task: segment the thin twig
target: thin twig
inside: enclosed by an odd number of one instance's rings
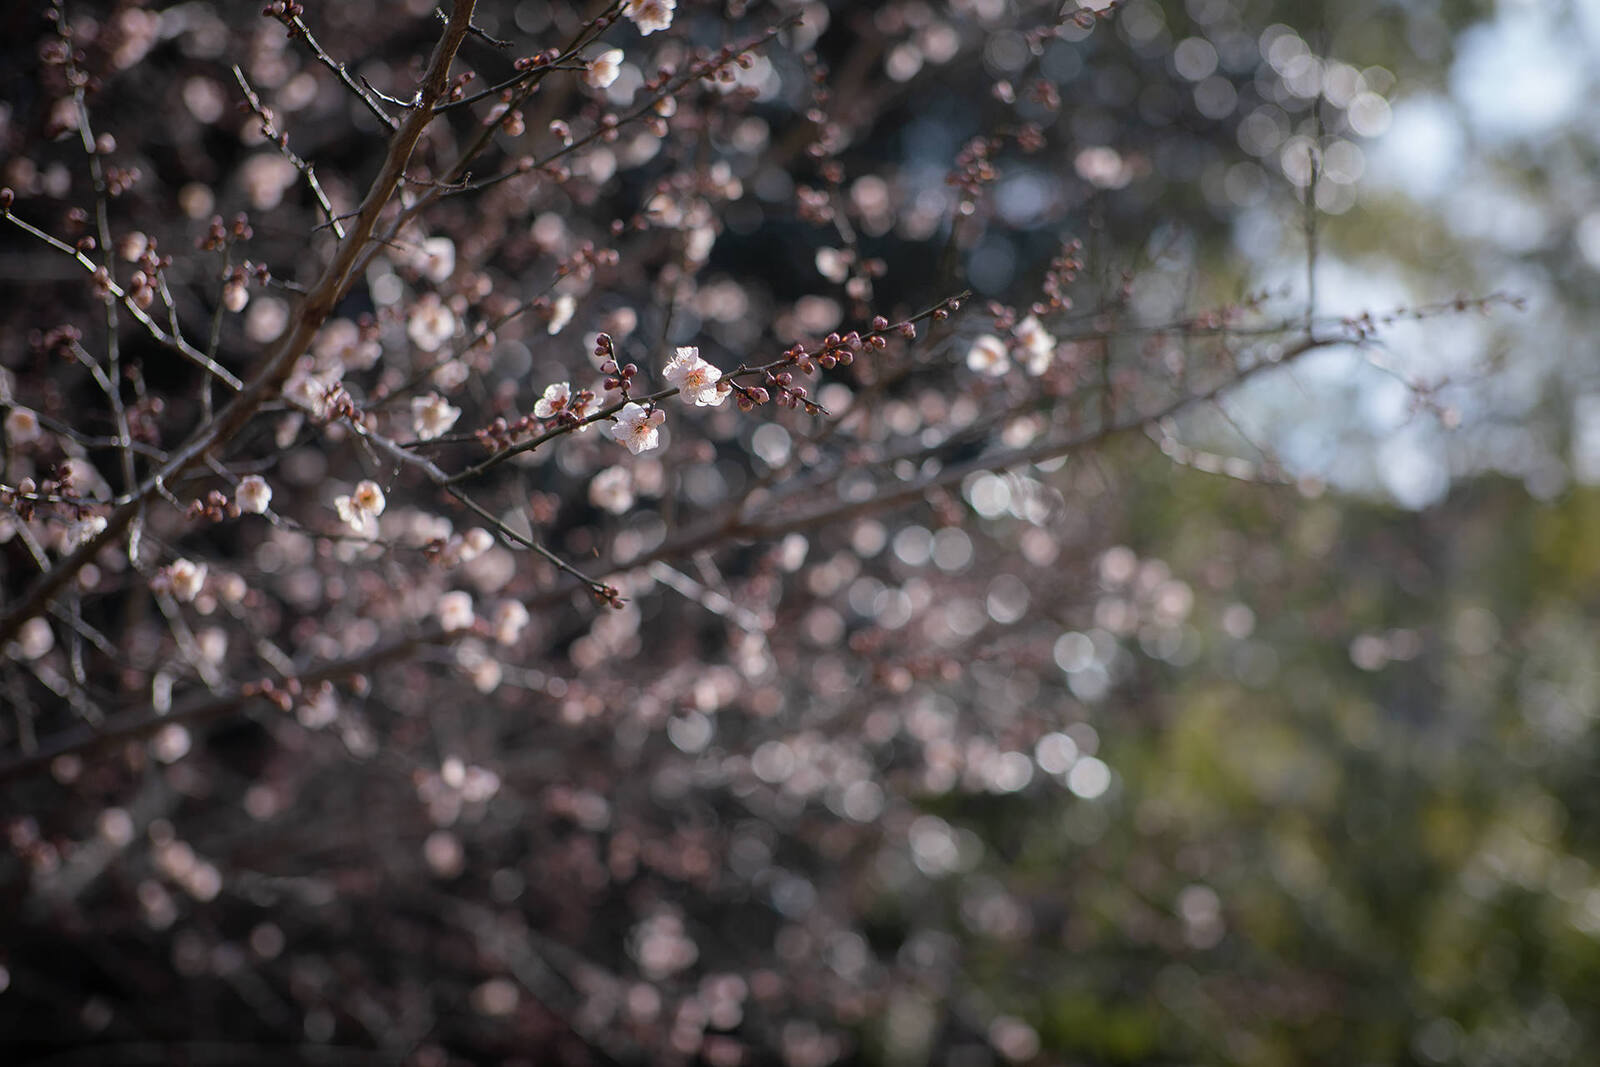
[[[348,240],[339,244],[331,261],[307,294],[256,379],[174,453],[171,460],[142,484],[134,498],[113,511],[101,533],[83,543],[19,598],[0,619],[0,646],[14,637],[28,620],[37,614],[107,545],[122,534],[135,519],[146,501],[164,482],[188,470],[214,449],[231,440],[266,402],[279,396],[294,365],[348,287],[355,266],[382,213],[392,197],[414,149],[432,118],[431,103],[447,90],[450,67],[469,25],[476,0],[456,0],[451,22],[431,55],[420,95],[427,105],[409,114],[391,140],[382,165],[368,192]],[[56,244],[60,243],[31,227],[26,228]],[[20,222],[7,210],[7,218]]]
[[[387,129],[394,131],[398,129],[399,123],[383,109],[379,103],[363,85],[358,85],[346,69],[345,65],[334,60],[325,51],[301,18],[297,14],[289,20],[293,28],[291,35],[303,38],[317,60],[327,67],[346,88],[350,90]]]
[[[319,181],[312,165],[289,148],[287,133],[276,129],[274,114],[262,102],[250,84],[239,65],[233,64],[232,70],[252,112],[260,120],[262,133],[303,176],[338,239],[343,240],[345,235],[342,225]]]

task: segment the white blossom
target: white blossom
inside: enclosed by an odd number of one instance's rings
[[[26,408],[13,407],[5,419],[5,431],[7,439],[13,444],[21,444],[33,442],[41,436],[40,422],[35,412]]]
[[[449,535],[445,548],[440,557],[440,561],[446,565],[453,566],[468,563],[480,556],[494,546],[494,537],[488,530],[476,526],[463,535]]]
[[[461,414],[461,409],[451,405],[442,397],[434,392],[425,396],[412,398],[412,404],[414,433],[420,440],[430,440],[441,436],[452,428]]]
[[[17,640],[22,657],[28,660],[37,660],[48,654],[54,648],[55,642],[53,631],[47,619],[40,616],[35,616],[27,621],[18,633]]]
[[[502,601],[497,605],[492,621],[495,639],[500,645],[510,645],[515,643],[530,620],[529,612],[521,602],[507,599]]]
[[[647,36],[655,32],[670,28],[675,12],[676,0],[627,0],[621,13],[635,23],[641,35]]]
[[[470,369],[464,361],[459,359],[448,359],[436,367],[430,375],[430,380],[433,385],[447,392],[452,392],[461,387],[469,377]]]
[[[552,418],[567,408],[572,398],[572,392],[569,382],[555,382],[546,387],[541,397],[535,404],[534,415],[542,419]]]
[[[589,62],[588,67],[583,76],[586,83],[592,88],[603,89],[610,87],[618,78],[624,55],[622,50],[613,48],[605,51]]]
[[[718,389],[718,383],[722,376],[720,370],[702,358],[697,347],[685,346],[676,348],[676,355],[665,367],[664,376],[669,383],[679,388],[682,395],[698,406],[718,406],[725,400],[729,393]]]
[[[235,500],[241,511],[253,514],[262,514],[269,508],[272,495],[271,487],[260,475],[250,475],[242,478],[236,490]]]
[[[591,504],[614,514],[621,514],[629,509],[634,501],[632,477],[626,467],[614,466],[601,471],[591,480],[588,493]]]
[[[847,279],[849,272],[849,260],[846,254],[836,249],[824,247],[818,250],[815,255],[815,266],[822,276],[835,283],[842,283]]]
[[[314,418],[326,418],[328,413],[328,400],[341,386],[342,368],[335,367],[319,372],[314,372],[314,361],[303,358],[284,385],[284,397],[291,403],[310,412]]]
[[[469,562],[490,549],[495,543],[493,534],[481,527],[474,527],[464,535],[461,556],[462,562]]]
[[[550,319],[547,325],[547,334],[553,336],[560,333],[570,322],[573,318],[576,306],[576,299],[570,294],[563,294],[556,299],[552,306]]]
[[[69,525],[64,538],[64,551],[70,551],[98,536],[109,525],[105,517],[97,515],[90,515]],[[0,544],[9,538],[0,535]]]
[[[994,335],[986,334],[977,338],[968,352],[966,361],[969,368],[987,376],[998,377],[1004,375],[1011,365],[1005,343]]]
[[[386,500],[380,487],[372,480],[362,480],[350,495],[341,495],[335,498],[334,505],[339,517],[359,534],[371,536],[375,533],[375,519],[385,511]]]
[[[443,283],[454,273],[456,264],[456,252],[454,244],[449,237],[437,236],[422,240],[411,263],[434,283]]]
[[[1029,373],[1035,375],[1042,374],[1054,359],[1057,345],[1057,339],[1044,329],[1036,316],[1030,314],[1015,326],[1013,336],[1022,345],[1026,355],[1026,366]]]
[[[613,438],[624,445],[635,455],[659,447],[659,426],[665,421],[665,413],[659,410],[650,411],[638,403],[628,402],[616,417],[609,430]]]
[[[429,292],[420,297],[412,310],[408,320],[407,331],[412,342],[423,352],[435,352],[453,336],[456,330],[456,317],[436,293]]]
[[[181,602],[193,602],[203,588],[208,568],[206,564],[180,558],[164,569],[162,574],[173,596]]]
[[[450,631],[469,628],[473,624],[474,617],[471,595],[464,591],[451,591],[440,596],[435,609],[436,616],[445,630]]]

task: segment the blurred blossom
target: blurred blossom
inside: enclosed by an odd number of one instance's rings
[[[456,318],[436,293],[428,292],[417,299],[408,318],[407,333],[419,350],[429,353],[437,351],[456,333]]]
[[[634,503],[632,475],[625,467],[609,467],[597,473],[590,482],[588,495],[592,504],[613,514],[621,514],[629,510]]]
[[[461,409],[453,406],[436,393],[412,399],[413,431],[419,440],[430,440],[443,435],[453,427],[461,414]]]

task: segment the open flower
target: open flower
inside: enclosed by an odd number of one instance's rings
[[[458,590],[444,593],[436,603],[435,613],[442,627],[448,631],[465,629],[473,626],[474,614],[472,601],[470,593]]]
[[[180,557],[162,571],[162,575],[173,596],[178,600],[184,602],[193,602],[204,586],[208,568],[204,562],[198,563]]]
[[[622,11],[623,15],[635,23],[641,35],[647,36],[652,33],[670,28],[675,12],[676,0],[627,0]]]
[[[589,62],[588,67],[583,76],[586,83],[592,88],[605,89],[612,85],[618,78],[624,55],[623,50],[613,48],[605,51]]]
[[[702,358],[696,346],[677,347],[675,356],[664,369],[664,376],[669,383],[679,388],[682,395],[698,406],[718,406],[727,398],[727,392],[718,389],[717,384],[722,376],[720,370]]]
[[[285,383],[283,394],[287,401],[311,413],[315,418],[322,419],[327,417],[329,412],[329,399],[341,389],[342,368],[337,366],[316,373],[313,360],[303,357]]]
[[[260,475],[250,475],[242,478],[236,489],[235,500],[242,513],[263,514],[270,505],[272,494],[271,486]]]
[[[510,645],[515,643],[530,620],[530,616],[525,606],[518,601],[509,599],[499,602],[492,618],[494,637],[499,644]]]
[[[451,405],[437,393],[431,393],[426,396],[412,398],[414,432],[420,440],[430,440],[438,437],[449,431],[461,415],[461,409]]]
[[[5,434],[12,444],[24,444],[39,440],[42,432],[37,414],[28,408],[13,407],[5,418]]]
[[[408,335],[417,348],[424,352],[435,352],[454,335],[456,328],[456,319],[454,314],[435,293],[429,292],[420,297],[410,313],[407,326]]]
[[[560,333],[571,321],[574,315],[576,307],[576,299],[570,294],[562,294],[552,303],[550,311],[550,317],[546,327],[547,333],[552,336]]]
[[[349,525],[359,534],[370,536],[375,535],[376,518],[385,510],[386,500],[380,487],[372,480],[362,480],[350,495],[341,495],[335,498],[334,505],[340,519]]]
[[[966,361],[969,368],[985,376],[998,377],[1004,375],[1011,365],[1005,343],[1000,338],[993,335],[985,334],[976,339],[967,354]]]
[[[659,446],[659,428],[665,419],[665,413],[659,410],[648,410],[640,404],[629,402],[622,409],[609,429],[613,438],[628,448],[630,452],[636,455]]]
[[[621,514],[629,509],[634,501],[632,476],[625,467],[613,466],[598,472],[590,482],[588,494],[591,503],[604,510],[616,514]]]
[[[534,416],[543,419],[552,418],[567,409],[572,399],[572,391],[569,382],[558,382],[547,386],[534,408]]]
[[[1035,375],[1042,374],[1049,366],[1054,359],[1058,340],[1044,329],[1036,316],[1030,314],[1013,328],[1013,336],[1021,345],[1024,351],[1026,367],[1029,373]]]

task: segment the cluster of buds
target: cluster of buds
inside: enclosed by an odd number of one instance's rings
[[[142,178],[142,172],[136,167],[107,167],[105,171],[105,185],[107,194],[113,198],[118,198],[134,188]]]
[[[93,514],[89,503],[75,498],[71,466],[64,465],[52,471],[42,482],[30,477],[23,477],[15,488],[0,485],[0,503],[13,510],[20,519],[31,522],[39,504],[55,505],[63,517],[69,517],[74,521],[82,521]]]
[[[797,186],[795,193],[797,215],[803,220],[814,225],[822,226],[831,225],[834,219],[834,214],[831,195],[826,191],[815,189],[808,186]]]
[[[574,277],[580,280],[589,280],[597,267],[615,267],[620,261],[620,255],[613,249],[598,248],[590,241],[583,241],[576,250],[557,265],[555,273],[558,278]]]
[[[456,76],[446,94],[445,99],[449,102],[456,102],[464,99],[466,89],[476,77],[476,73],[469,70],[461,73]],[[497,109],[492,109],[485,123],[487,125],[497,121],[505,112],[507,104],[502,100],[502,105]]]
[[[962,192],[961,214],[971,214],[981,194],[983,186],[996,180],[999,173],[992,160],[1001,145],[999,140],[979,136],[970,141],[956,157],[956,168],[946,179],[947,183]]]
[[[304,13],[304,6],[294,0],[275,0],[263,8],[261,13],[265,17],[274,19],[284,23],[293,37],[297,32],[292,24],[293,20],[300,18]]]
[[[34,331],[29,338],[30,345],[38,352],[54,355],[64,360],[71,361],[75,359],[74,349],[81,345],[82,333],[78,327],[68,324],[62,324],[45,331]]]
[[[299,679],[291,677],[281,686],[269,677],[256,682],[246,683],[240,687],[240,696],[247,698],[259,697],[272,703],[281,711],[286,713],[292,710],[298,697],[303,693],[303,686]]]
[[[239,517],[241,510],[237,503],[230,502],[227,496],[218,490],[210,490],[204,499],[193,500],[186,510],[186,517],[191,520],[203,519],[214,523]]]
[[[1074,304],[1065,291],[1083,269],[1082,242],[1075,237],[1064,244],[1059,255],[1053,258],[1046,273],[1043,288],[1048,299],[1046,303],[1034,305],[1035,313],[1042,314],[1052,311],[1069,310]]]
[[[617,362],[613,338],[607,333],[601,332],[596,337],[593,355],[601,361],[600,370],[606,376],[603,387],[606,391],[619,391],[624,399],[628,398],[632,381],[638,372],[637,364],[630,363],[621,365]]]
[[[225,225],[221,215],[214,215],[210,221],[205,235],[197,240],[197,248],[206,251],[219,251],[226,247],[230,239],[238,241],[249,240],[254,234],[247,215],[241,212],[237,214],[230,225]]]
[[[560,58],[560,51],[551,47],[532,56],[520,57],[514,61],[514,68],[520,72],[525,72],[539,69],[548,66]]]

